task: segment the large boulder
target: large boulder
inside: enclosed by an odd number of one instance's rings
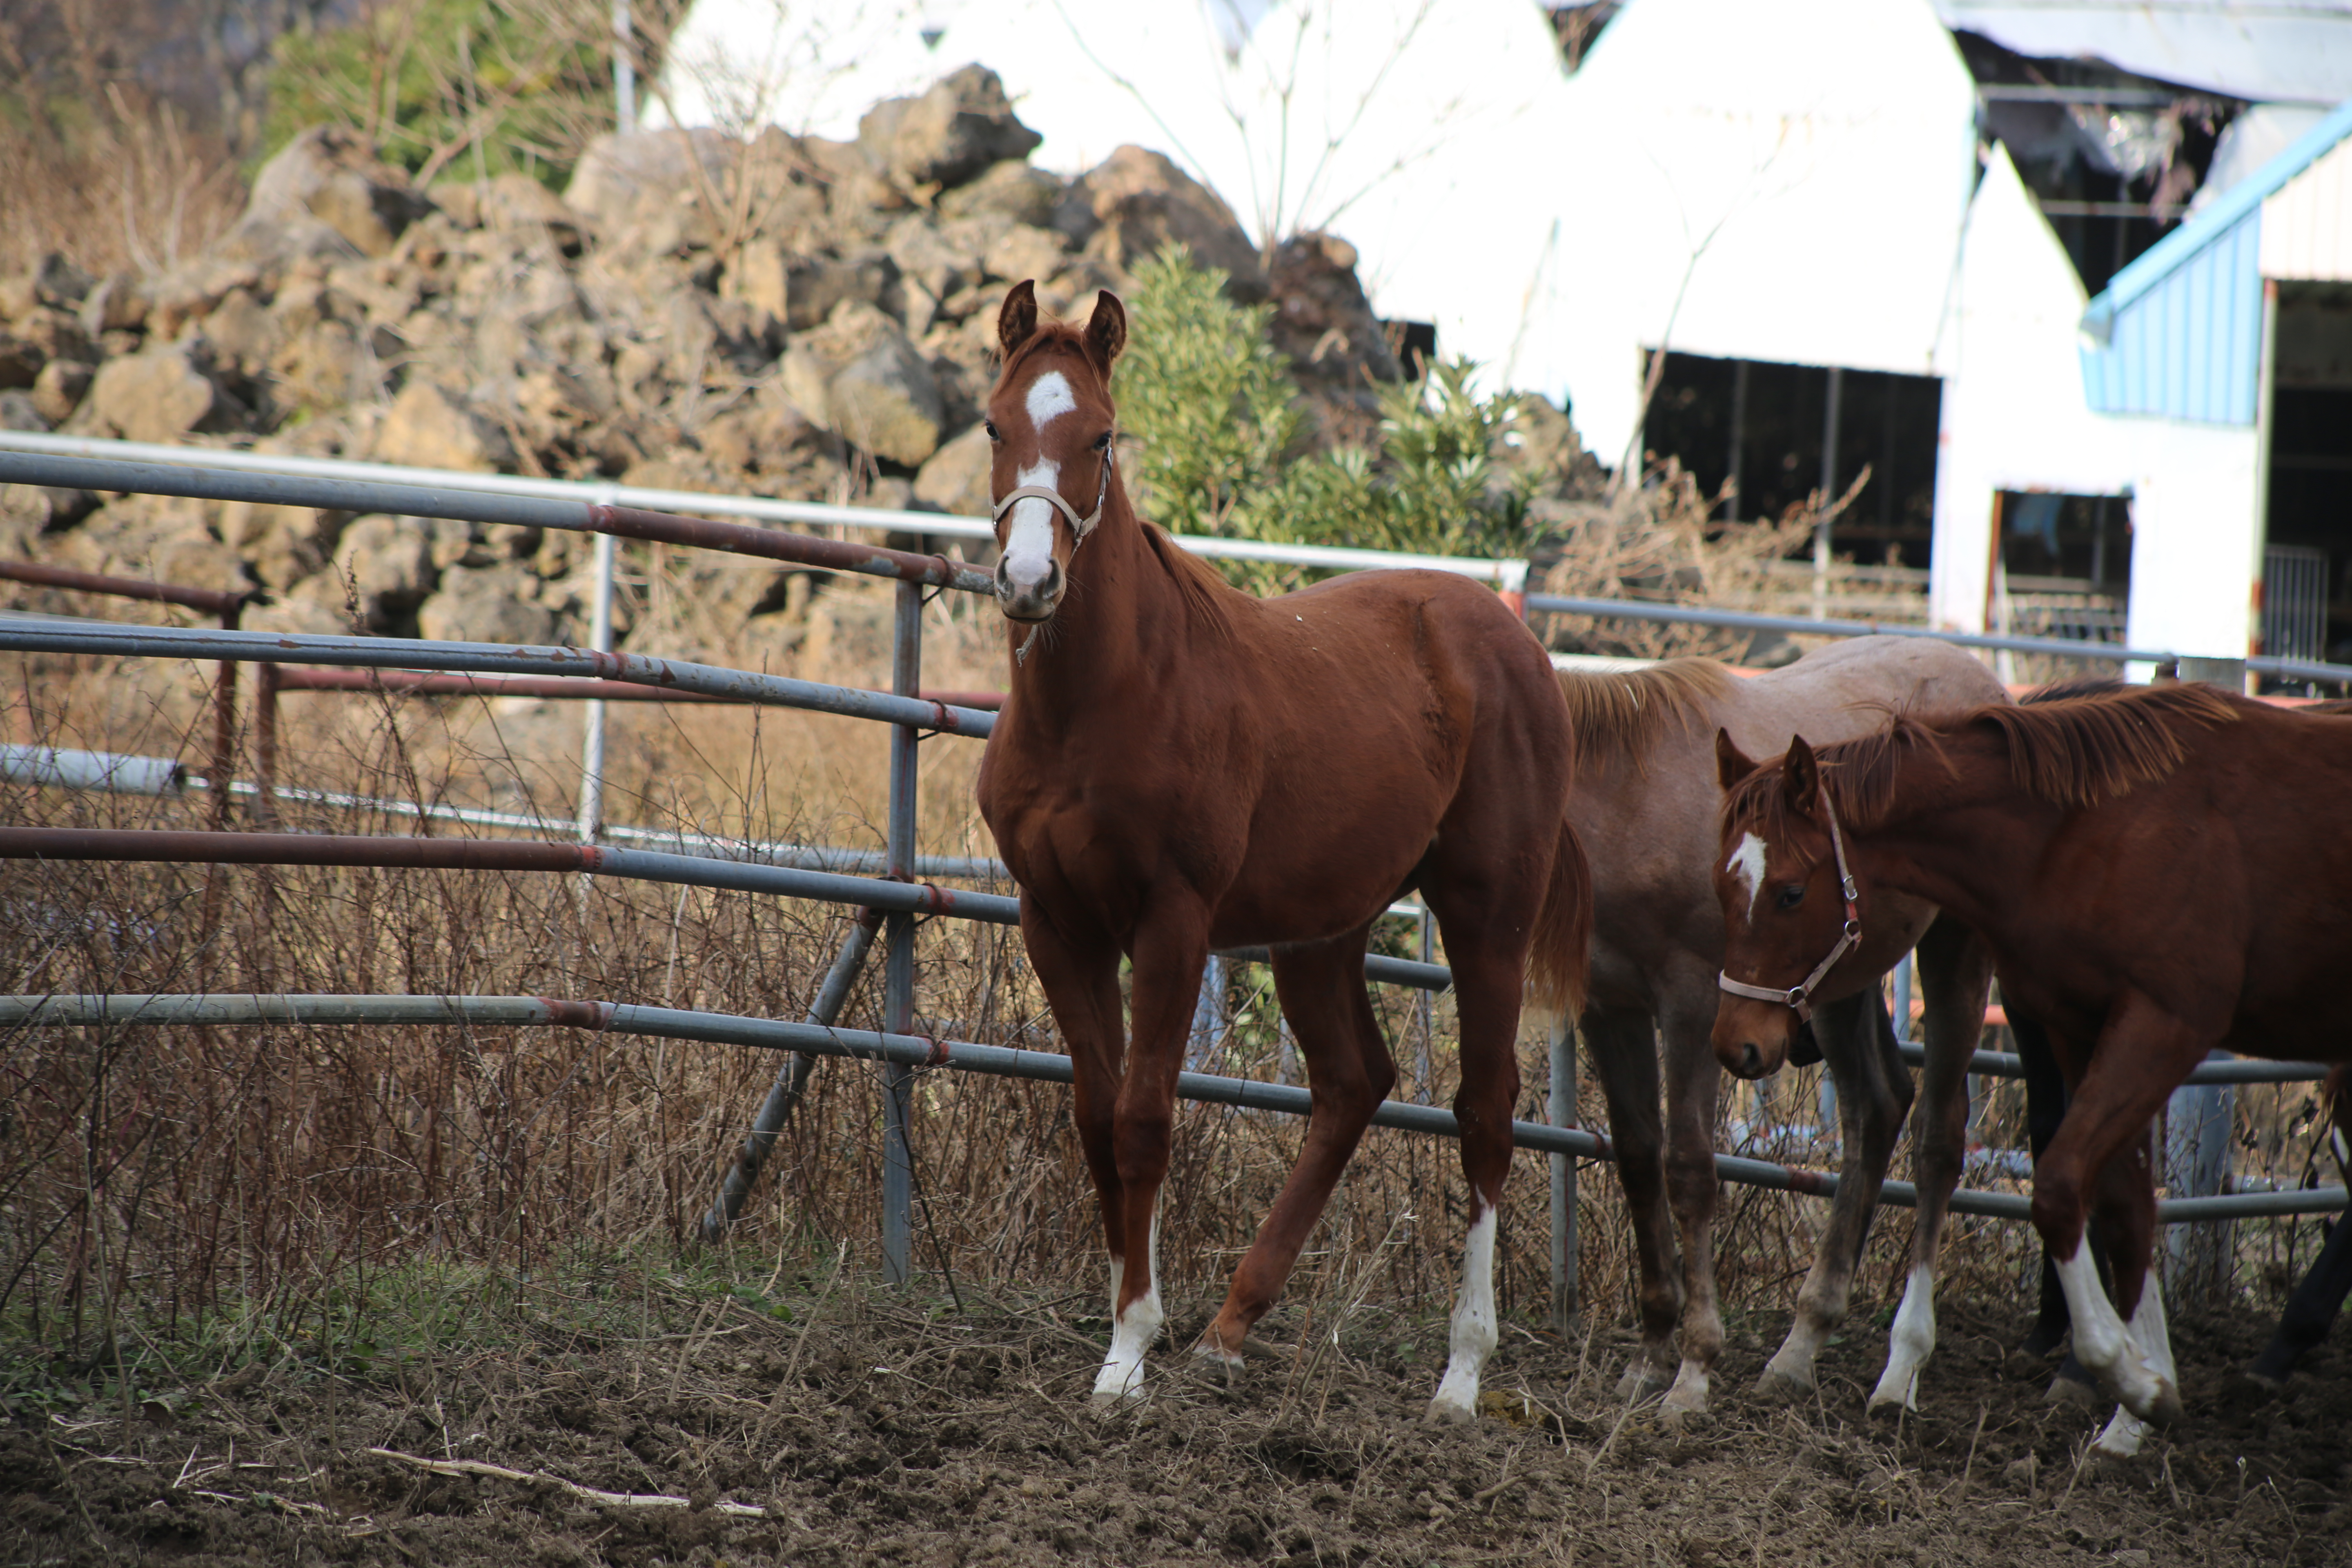
[[[226,250],[258,261],[274,260],[295,252],[316,254],[323,249],[312,226],[321,226],[350,247],[367,257],[387,256],[409,224],[431,209],[431,204],[411,186],[404,174],[376,162],[356,132],[321,124],[304,131],[266,163],[256,176],[245,214],[223,245]]]
[[[518,459],[506,431],[473,408],[467,402],[432,382],[412,381],[394,401],[375,435],[372,456],[377,461],[425,468],[475,472],[509,471]]]
[[[1227,205],[1212,190],[1188,176],[1163,154],[1126,144],[1078,181],[1071,193],[1100,225],[1086,249],[1125,270],[1172,242],[1188,247],[1195,263],[1225,270],[1231,276],[1230,293],[1245,300],[1263,299],[1266,287],[1255,248]]]
[[[987,518],[992,503],[992,478],[994,450],[983,425],[975,425],[940,447],[923,465],[913,482],[912,498],[956,516]]]
[[[1400,381],[1403,372],[1357,277],[1358,253],[1349,242],[1327,233],[1308,233],[1286,240],[1276,248],[1269,269],[1269,284],[1275,309],[1270,324],[1273,342],[1290,358],[1294,375],[1318,397],[1376,415],[1379,402],[1370,383]]]
[[[709,245],[718,236],[712,203],[726,188],[740,149],[736,141],[715,129],[616,132],[595,138],[582,155],[562,197],[564,205],[587,221],[605,241],[645,252],[663,252],[691,245]]]
[[[359,518],[344,529],[333,551],[331,580],[355,599],[362,620],[373,630],[384,630],[411,616],[437,585],[438,574],[433,560],[435,534],[429,522],[411,517],[375,514]]]
[[[78,423],[99,435],[117,435],[133,441],[168,443],[192,432],[215,432],[239,428],[247,411],[215,381],[186,344],[172,343],[106,361],[92,378]]]
[[[1002,82],[994,72],[975,63],[956,71],[917,98],[883,100],[860,120],[858,142],[875,163],[905,186],[951,186],[962,184],[1001,161],[1025,158],[1044,139],[1016,119]]]
[[[417,606],[419,634],[432,640],[480,642],[515,646],[551,644],[556,637],[556,616],[539,602],[540,584],[528,569],[517,563],[479,567],[452,566],[442,572],[439,589]]]
[[[814,423],[834,430],[851,444],[896,463],[913,467],[929,457],[939,447],[944,411],[929,365],[896,321],[875,307],[853,300],[843,303],[823,327],[794,337],[782,363],[783,386],[790,399]]]

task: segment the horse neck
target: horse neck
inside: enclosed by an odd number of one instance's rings
[[[1125,701],[1181,667],[1189,638],[1190,616],[1182,591],[1158,557],[1115,475],[1100,522],[1070,557],[1068,587],[1052,621],[1040,631],[1024,658],[1019,654],[1031,631],[1020,624],[1009,626],[1009,646],[1013,651],[1011,689],[1031,712],[1067,713],[1104,701]]]
[[[1990,738],[1966,733],[1946,736],[1943,759],[1913,753],[1899,761],[1889,808],[1867,831],[1848,830],[1849,848],[1864,880],[1932,901],[1964,923],[1981,926],[1999,918],[2031,885],[2032,868],[2065,815],[2062,808],[2032,795],[2012,782],[2005,751]]]

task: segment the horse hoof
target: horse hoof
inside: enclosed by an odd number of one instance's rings
[[[1671,1386],[1675,1375],[1638,1359],[1628,1367],[1616,1386],[1616,1395],[1622,1401],[1631,1402],[1648,1397]]]
[[[2097,1387],[2062,1374],[2053,1378],[2045,1394],[2045,1403],[2053,1406],[2096,1409],[2105,1402]]]
[[[1432,1399],[1424,1413],[1424,1421],[1430,1425],[1445,1426],[1458,1426],[1471,1424],[1476,1418],[1474,1406],[1443,1395]]]
[[[1815,1387],[1810,1375],[1803,1376],[1769,1364],[1755,1383],[1754,1391],[1759,1399],[1769,1402],[1784,1404],[1800,1402],[1811,1398]]]
[[[2178,1424],[2182,1418],[2184,1410],[2178,1390],[2170,1382],[2163,1382],[2148,1411],[2142,1418],[2153,1426],[2167,1426]]]
[[[1903,1414],[1917,1415],[1915,1385],[1899,1391],[1881,1389],[1874,1389],[1867,1404],[1866,1415],[1876,1415],[1885,1412],[1899,1418]]]
[[[1222,1381],[1227,1388],[1236,1385],[1241,1380],[1244,1370],[1244,1358],[1241,1353],[1228,1350],[1204,1337],[1193,1345],[1192,1353],[1194,1360],[1204,1371],[1222,1375]]]

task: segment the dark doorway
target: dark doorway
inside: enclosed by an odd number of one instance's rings
[[[2352,285],[2279,284],[2274,388],[2269,455],[2263,653],[2352,663]]]
[[[1780,516],[1822,485],[1824,452],[1831,436],[1828,416],[1835,374],[1834,489],[1841,492],[1868,466],[1871,478],[1833,529],[1832,548],[1864,564],[1927,568],[1931,547],[1941,384],[1937,378],[1716,358],[1672,352],[1643,426],[1643,448],[1654,458],[1675,457],[1711,495],[1738,465],[1738,494],[1729,515],[1745,518]]]
[[[2006,605],[1996,605],[1992,621],[2000,629],[2019,635],[2123,643],[2130,578],[2132,536],[2126,499],[2118,497],[2068,495],[2042,492],[2000,492],[2001,563]]]

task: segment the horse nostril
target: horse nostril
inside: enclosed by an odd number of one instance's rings
[[[1058,561],[1049,563],[1049,568],[1042,591],[1046,597],[1057,597],[1063,586],[1064,570]]]
[[[1000,559],[994,573],[994,581],[999,594],[1009,592],[1011,587],[1009,575],[1005,563]]]
[[[1760,1075],[1761,1053],[1754,1042],[1745,1042],[1742,1047],[1742,1075],[1751,1078]]]

